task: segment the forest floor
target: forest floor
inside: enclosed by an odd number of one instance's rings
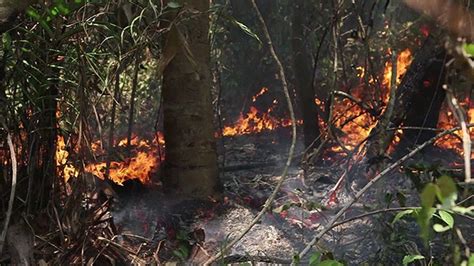
[[[206,259],[209,254],[215,254],[234,236],[245,229],[261,208],[279,178],[287,154],[288,144],[280,138],[264,134],[255,136],[244,136],[225,141],[225,166],[221,178],[224,187],[223,202],[210,206],[204,202],[172,200],[153,191],[119,200],[120,207],[113,211],[114,221],[121,231],[148,239],[164,260],[177,256],[188,257],[191,262],[199,263]],[[343,172],[342,164],[336,163],[332,166],[313,168],[306,176],[297,164],[292,166],[280,192],[272,206],[273,211],[266,214],[260,222],[254,226],[250,232],[223,257],[226,262],[263,261],[270,262],[289,263],[295,253],[302,250],[318,230],[322,228],[346,202],[351,199],[351,193],[338,192],[336,202],[330,203],[328,199],[331,190]],[[395,212],[369,216],[342,224],[326,234],[317,247],[318,250],[350,265],[356,265],[366,262],[370,264],[379,261],[395,265],[400,264],[404,254],[418,254],[424,247],[418,235],[416,221],[410,219],[392,224]],[[403,195],[405,206],[419,206],[418,194],[408,178],[400,172],[395,172],[386,177],[382,183],[371,190],[347,211],[341,220],[379,209],[401,207],[394,195]],[[474,243],[474,230],[468,221],[456,220],[465,230],[467,243]],[[446,252],[442,241],[434,241],[430,247],[432,252]],[[166,247],[163,240],[171,236],[178,240]],[[380,198],[381,190],[385,198]],[[303,151],[300,143],[298,150]],[[392,200],[386,198],[392,194]]]

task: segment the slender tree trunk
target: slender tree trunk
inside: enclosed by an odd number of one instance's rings
[[[305,11],[304,2],[295,2],[294,7],[292,29],[292,38],[293,60],[296,82],[295,82],[297,94],[304,121],[304,126],[303,126],[305,146],[308,147],[320,136],[320,130],[318,124],[318,115],[317,108],[314,101],[314,93],[312,83],[311,54],[309,54],[305,44],[304,29],[305,23],[304,18],[309,17],[304,14]],[[319,146],[319,141],[315,141],[315,147]]]
[[[218,182],[217,155],[214,134],[213,118],[211,96],[210,47],[208,35],[209,31],[209,18],[207,13],[209,6],[209,0],[177,1],[202,13],[186,18],[173,26],[169,34],[175,34],[180,37],[177,43],[178,48],[174,57],[164,70],[163,86],[164,128],[166,147],[166,161],[163,181],[165,186],[185,195],[203,198],[215,194]]]

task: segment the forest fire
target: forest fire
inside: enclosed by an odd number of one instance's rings
[[[277,118],[271,114],[279,102],[275,99],[273,102],[272,106],[269,107],[266,112],[262,112],[255,107],[256,106],[251,106],[249,112],[245,115],[241,113],[237,121],[231,125],[225,126],[222,131],[222,135],[227,137],[251,134],[259,133],[265,131],[269,131],[274,130],[281,127],[288,127],[292,125],[292,121],[287,118]],[[255,103],[259,97],[267,93],[270,90],[266,87],[263,87],[257,94],[252,97],[252,102]],[[301,120],[297,120],[295,124],[300,125],[304,122]]]
[[[369,112],[348,98],[347,98],[334,102],[333,113],[336,114],[334,123],[337,128],[341,129],[344,135],[339,137],[346,150],[353,150],[356,146],[361,144],[368,136],[371,130],[377,124],[377,117],[372,116]],[[390,86],[392,71],[392,67],[391,62],[386,62],[383,74],[382,86],[379,93],[383,102],[383,110],[388,102],[390,93]],[[401,82],[401,78],[409,66],[412,60],[412,55],[410,50],[406,49],[399,54],[397,60],[397,84]],[[369,91],[362,82],[363,79],[366,71],[361,67],[357,67],[360,73],[358,76],[362,83],[353,89],[351,95],[353,96],[361,102],[363,102],[371,96]],[[374,86],[374,80],[370,78],[369,83]],[[334,151],[341,151],[340,147],[336,147]]]
[[[124,159],[122,154],[117,154],[114,160],[111,160],[109,170],[109,179],[120,185],[130,179],[136,179],[143,183],[149,183],[151,177],[158,169],[164,158],[164,138],[162,133],[158,132],[152,141],[135,136],[130,140],[131,151],[123,153],[131,156]],[[363,142],[368,136],[371,130],[376,124],[379,119],[351,99],[345,98],[334,102],[333,110],[334,116],[334,124],[343,134],[338,134],[338,138],[343,147],[336,146],[330,149],[334,152],[341,152],[345,150],[352,150]],[[273,113],[278,104],[276,98],[265,112],[259,110],[255,105],[259,98],[269,93],[268,87],[264,87],[252,97],[252,104],[246,114],[241,113],[237,121],[223,127],[221,135],[216,132],[216,137],[222,136],[229,137],[261,133],[291,126],[292,122],[287,118],[277,118]],[[78,175],[78,170],[68,161],[69,153],[66,148],[63,136],[59,136],[57,142],[56,162],[59,174],[63,176],[66,181],[70,178]],[[380,109],[384,109],[389,99],[392,70],[391,62],[387,62],[383,72],[380,91],[378,94],[383,103]],[[358,67],[360,84],[351,91],[351,95],[361,103],[373,96],[362,81],[366,72],[362,67]],[[399,54],[397,60],[397,84],[399,84],[403,75],[412,61],[412,53],[407,49]],[[462,142],[460,137],[452,136],[447,136],[437,142],[439,147],[453,150],[462,155]],[[102,179],[106,178],[107,162],[99,162],[86,165],[84,170]],[[455,127],[457,123],[451,112],[441,112],[437,128],[444,129]],[[103,157],[106,153],[100,141],[91,143],[91,149],[96,157]],[[399,141],[403,131],[398,129],[389,151],[394,151],[395,146]],[[127,149],[127,138],[116,141],[117,149]],[[468,113],[469,121],[474,123],[474,108],[471,108]],[[322,101],[316,98],[315,103],[319,105],[324,105]],[[376,88],[374,80],[370,79],[369,84]],[[304,121],[296,120],[297,125],[301,125]],[[325,128],[324,122],[320,121],[320,127]],[[464,101],[463,107],[468,106],[468,101]]]
[[[110,162],[109,176],[108,178],[121,186],[127,180],[132,179],[136,179],[145,184],[150,182],[151,175],[158,169],[160,164],[164,159],[163,146],[164,148],[164,139],[162,133],[158,132],[152,141],[141,139],[137,136],[135,136],[131,139],[130,144],[133,148],[131,152],[134,155],[129,158],[122,160],[115,160]],[[90,164],[85,167],[85,171],[94,175],[101,179],[105,179],[107,163],[105,162],[99,162],[101,163]],[[118,142],[117,146],[127,148],[127,139],[123,139]],[[97,151],[103,152],[96,143],[94,146]]]

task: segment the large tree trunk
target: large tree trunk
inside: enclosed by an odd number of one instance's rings
[[[314,93],[312,83],[311,56],[308,52],[305,43],[305,37],[304,30],[305,24],[304,17],[306,19],[304,2],[294,3],[293,21],[292,26],[292,40],[293,60],[295,76],[296,90],[304,122],[304,127],[303,125],[305,147],[309,147],[314,142],[315,142],[315,147],[319,146],[320,141],[315,141],[320,136],[320,130],[318,124],[318,115],[317,108],[314,101]]]
[[[179,2],[199,11],[200,15],[193,15],[179,22],[169,34],[176,34],[186,39],[186,44],[182,38],[177,42],[178,48],[175,56],[164,70],[163,86],[164,128],[166,147],[166,161],[163,181],[164,185],[186,195],[204,198],[215,193],[218,182],[217,177],[217,158],[214,134],[212,106],[211,99],[210,48],[208,35],[209,31],[209,18],[207,13],[209,6],[209,0],[196,0],[190,1],[180,0]]]

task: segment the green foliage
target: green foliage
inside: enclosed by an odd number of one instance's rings
[[[454,215],[456,214],[473,216],[473,206],[468,207],[464,207],[456,204],[457,196],[457,188],[453,179],[447,175],[442,175],[433,182],[426,184],[420,194],[421,207],[402,211],[396,214],[391,224],[393,225],[405,217],[410,216],[415,218],[420,228],[420,235],[426,242],[431,239],[432,231],[436,233],[441,233],[454,230],[456,225]],[[403,260],[403,266],[418,260],[426,258],[420,254],[413,255],[406,255]],[[461,256],[458,244],[452,244],[454,249],[452,256],[452,261],[457,261],[455,264],[461,263]]]
[[[179,3],[174,1],[170,1],[169,3],[168,1],[167,7],[174,9],[182,7],[180,3],[179,5]]]
[[[474,44],[470,43],[467,43],[463,45],[463,48],[466,53],[471,56],[474,56]]]
[[[413,262],[417,260],[421,260],[426,258],[425,257],[421,255],[408,255],[404,256],[404,257],[402,262],[404,266],[408,265],[408,264]]]
[[[343,266],[343,264],[333,259],[323,259],[325,256],[326,255],[319,252],[315,252],[317,253],[312,254],[309,259],[309,265],[312,266]],[[296,262],[295,258],[294,261],[295,262]]]
[[[392,226],[394,224],[402,218],[407,215],[412,214],[413,214],[414,210],[412,209],[408,210],[405,210],[397,213],[392,222]]]

